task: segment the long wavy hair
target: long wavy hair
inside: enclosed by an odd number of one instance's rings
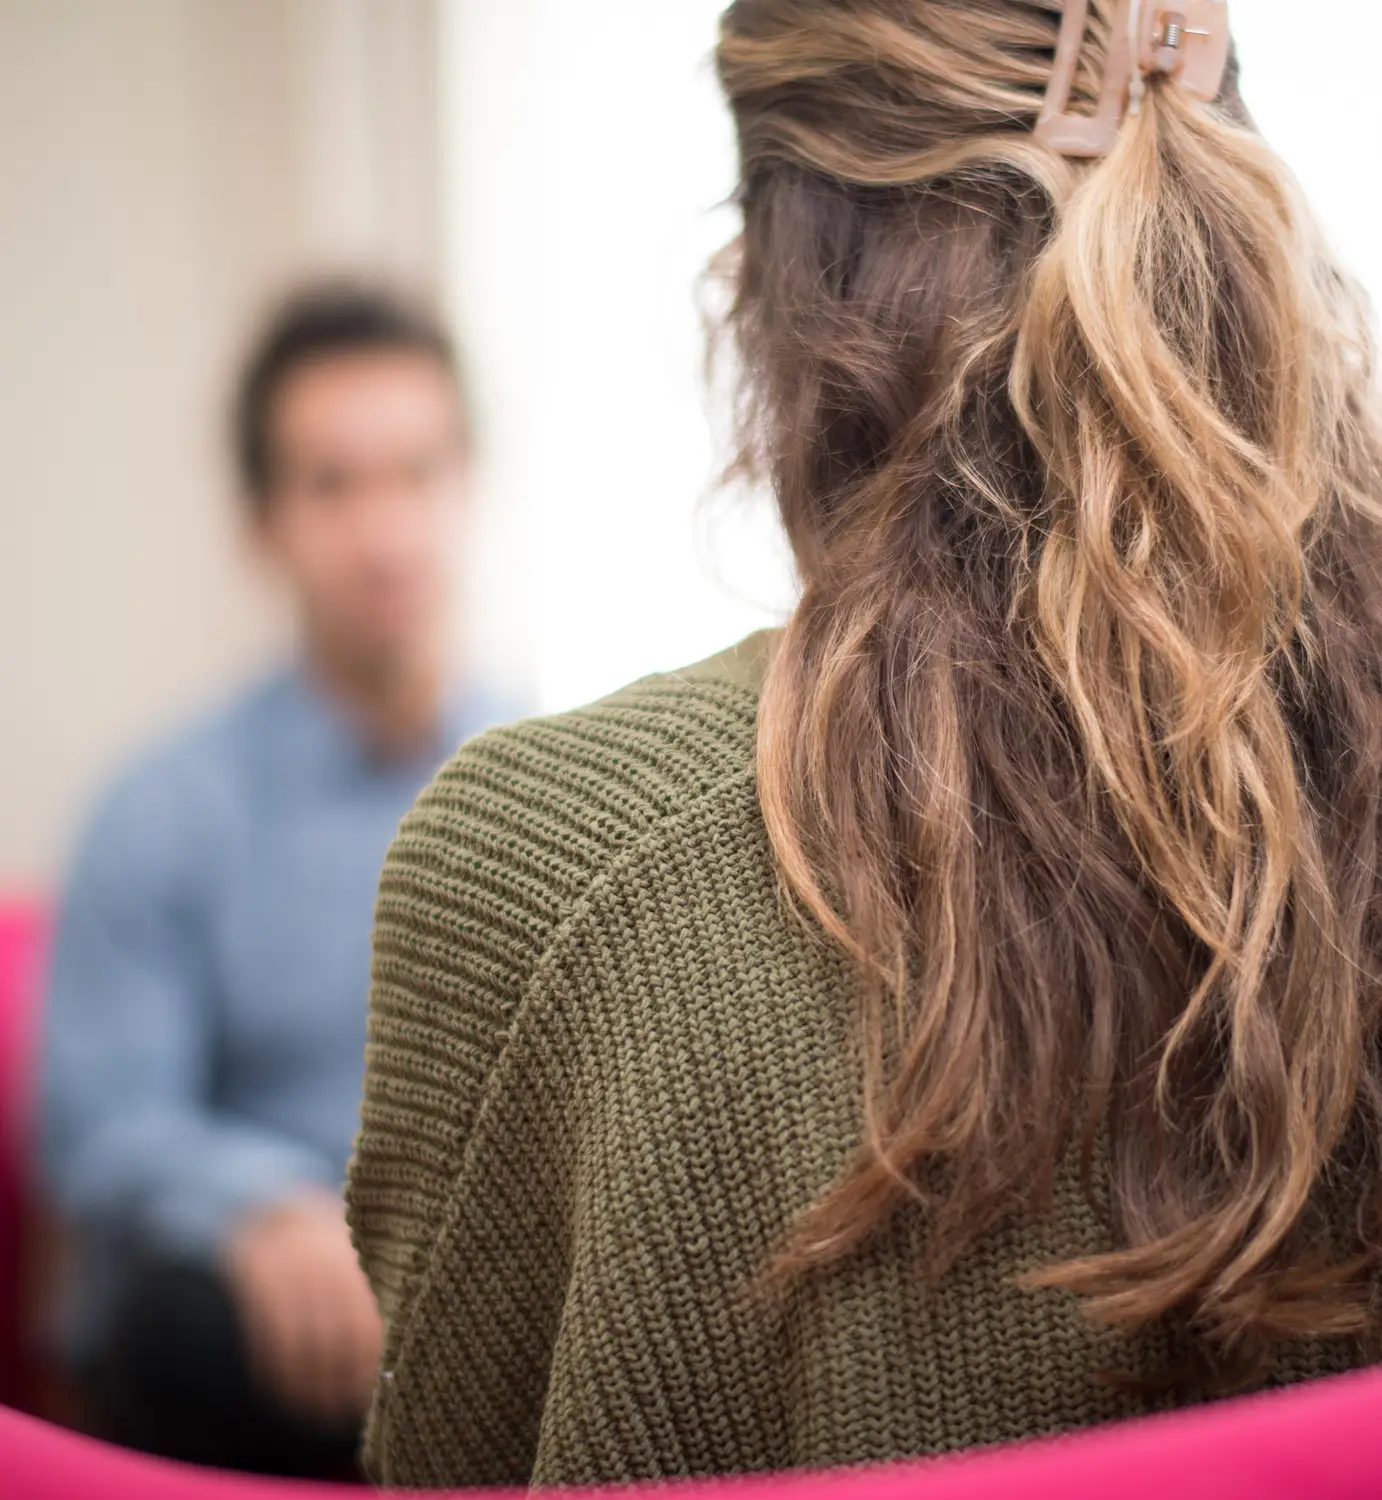
[[[1133,1331],[1175,1315],[1218,1367],[1261,1372],[1279,1339],[1362,1334],[1382,1242],[1382,1057],[1379,1046],[1379,817],[1382,807],[1382,464],[1366,307],[1326,252],[1288,174],[1249,122],[1233,75],[1213,108],[1157,82],[1105,161],[1072,163],[1033,139],[1061,16],[1056,0],[736,0],[724,19],[718,66],[741,138],[743,237],[732,249],[733,331],[744,374],[742,464],[774,485],[805,589],[771,669],[760,716],[760,800],[782,875],[801,905],[862,970],[866,1132],[856,1161],[798,1226],[782,1267],[820,1266],[850,1253],[907,1197],[927,1205],[935,1276],[1008,1215],[1042,1206],[1068,1153],[1106,1165],[1117,1249],[1028,1278],[1082,1294],[1093,1317]],[[1077,96],[1096,96],[1116,5],[1094,0]]]

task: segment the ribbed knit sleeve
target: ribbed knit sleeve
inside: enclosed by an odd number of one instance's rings
[[[582,878],[579,870],[533,844],[530,813],[508,779],[525,780],[523,748],[495,735],[471,748],[443,774],[406,819],[383,872],[377,910],[366,1093],[348,1193],[349,1217],[358,1249],[395,1343],[461,1153],[524,984],[558,919],[565,893]]]
[[[742,687],[688,678],[649,680],[590,710],[493,732],[467,746],[438,778],[403,824],[383,873],[377,909],[365,1099],[347,1194],[349,1218],[359,1254],[386,1321],[385,1371],[397,1364],[488,1090],[543,957],[603,870],[725,770],[751,757],[754,699]],[[378,1443],[378,1406],[366,1452]]]
[[[604,864],[658,812],[646,799],[623,798],[614,806],[593,790],[604,778],[601,718],[593,715],[493,732],[467,747],[440,776],[405,821],[384,869],[377,908],[366,1091],[347,1197],[356,1244],[392,1333],[399,1333],[481,1101],[530,977],[562,920]]]

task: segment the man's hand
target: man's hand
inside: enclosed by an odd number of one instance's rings
[[[358,1266],[340,1204],[322,1192],[253,1215],[236,1227],[225,1250],[225,1266],[242,1321],[252,1360],[271,1390],[291,1409],[332,1427],[357,1421],[366,1410],[381,1354],[382,1330],[373,1297]]]

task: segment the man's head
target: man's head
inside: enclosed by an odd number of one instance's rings
[[[355,286],[331,286],[307,290],[288,299],[270,320],[243,372],[235,408],[235,445],[240,481],[262,545],[295,594],[311,647],[354,676],[377,678],[398,672],[437,646],[447,619],[458,548],[458,522],[465,485],[468,442],[467,418],[454,351],[439,323],[388,292]]]

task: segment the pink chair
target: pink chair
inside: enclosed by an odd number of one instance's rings
[[[690,1500],[1110,1500],[1371,1500],[1382,1495],[1382,1372],[1370,1372],[1282,1393],[1214,1406],[1055,1441],[1026,1445],[965,1458],[896,1465],[871,1470],[699,1484],[676,1488]],[[349,1500],[361,1491],[256,1480],[190,1469],[125,1454],[0,1409],[0,1494],[7,1500],[253,1500]]]
[[[26,1192],[33,1076],[33,1043],[37,1026],[43,956],[46,948],[48,923],[46,910],[36,902],[0,903],[0,1401],[17,1404],[25,1393],[22,1364],[22,1284],[27,1223]]]

